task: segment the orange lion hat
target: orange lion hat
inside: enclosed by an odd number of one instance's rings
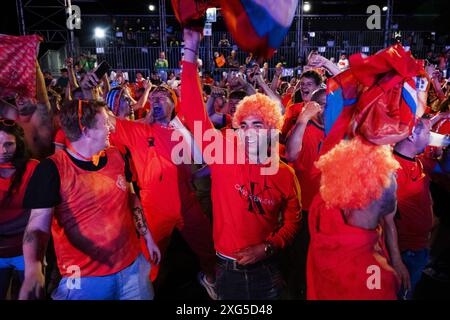
[[[394,158],[389,146],[382,146],[374,145],[363,141],[361,138],[357,137],[351,140],[343,140],[327,153],[320,157],[315,164],[321,172],[320,190],[320,194],[328,207],[344,209],[360,209],[366,207],[373,201],[380,198],[383,192],[391,183],[391,176],[394,171],[400,167],[399,163]]]
[[[276,129],[280,130],[282,125],[282,119],[281,108],[272,100],[268,96],[258,93],[250,96],[245,97],[242,101],[240,101],[236,108],[236,111],[233,118],[233,127],[238,128],[240,124],[243,119],[249,116],[253,116],[260,117],[264,123],[268,125],[272,129]]]

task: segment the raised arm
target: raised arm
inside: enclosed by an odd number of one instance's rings
[[[270,90],[271,88],[272,92],[276,92],[278,88],[279,80],[281,76],[282,72],[282,66],[277,65],[275,69],[275,73],[271,83]]]
[[[286,146],[286,159],[290,162],[296,161],[299,156],[302,149],[303,138],[308,122],[317,114],[321,111],[321,106],[314,102],[308,102],[301,113],[298,117],[294,127],[291,132],[288,136]]]
[[[321,68],[322,67],[326,69],[334,76],[341,72],[337,66],[333,64],[330,60],[324,57],[317,53],[311,53],[309,57],[308,58],[308,64],[307,66],[313,69]]]
[[[285,108],[283,105],[279,95],[275,92],[267,85],[262,76],[260,72],[257,72],[259,73],[255,75],[255,78],[259,86],[263,89],[264,93],[268,96],[280,106],[282,114],[286,113],[285,112]]]
[[[50,104],[47,92],[47,88],[45,84],[45,80],[43,74],[41,70],[38,62],[36,60],[36,96],[38,103],[42,104],[46,106],[48,112],[50,112],[51,108],[50,109]]]
[[[211,94],[208,99],[206,105],[206,109],[209,117],[212,122],[216,125],[223,125],[224,119],[224,115],[221,113],[216,112],[215,108],[214,107],[215,100],[219,97],[223,96],[223,90],[219,88],[215,87],[212,87],[212,91]]]
[[[43,270],[43,262],[50,234],[52,217],[52,208],[46,208],[42,209],[32,209],[29,221],[25,231],[23,242],[23,251],[25,263],[25,278],[20,291],[19,300],[40,299],[44,298],[44,288],[45,280]]]
[[[73,90],[79,87],[76,77],[74,68],[73,67],[73,59],[72,57],[68,57],[65,61],[65,63],[68,69],[69,80],[69,84],[72,90]]]
[[[197,62],[198,50],[201,38],[201,33],[188,29],[184,29],[184,41],[185,45],[183,61],[183,70],[181,78],[181,100],[179,112],[179,117],[181,120],[191,132],[194,132],[194,122],[201,122],[202,126],[202,131],[205,132],[206,130],[214,128],[208,116],[204,103],[201,88],[200,81],[197,70]]]
[[[143,83],[145,90],[141,97],[140,98],[136,103],[132,105],[133,110],[135,110],[135,111],[144,107],[148,99],[152,86],[151,82],[148,80],[144,80]]]

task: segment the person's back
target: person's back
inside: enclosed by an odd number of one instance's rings
[[[320,193],[316,195],[309,209],[308,225],[311,236],[307,264],[307,299],[313,300],[344,299],[396,299],[399,287],[394,269],[390,266],[385,246],[388,246],[391,253],[395,249],[391,243],[385,244],[381,225],[386,223],[386,228],[383,232],[391,236],[392,223],[387,224],[387,217],[392,222],[396,205],[396,184],[394,173],[399,166],[388,147],[370,145],[357,137],[347,141],[342,141],[318,160],[317,165],[321,173]]]

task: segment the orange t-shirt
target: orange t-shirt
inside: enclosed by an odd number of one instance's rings
[[[417,158],[415,159],[409,159],[394,152],[395,159],[399,162],[401,167],[397,171],[397,196],[398,204],[397,213],[395,221],[397,226],[398,234],[398,243],[401,251],[408,250],[420,250],[429,247],[433,219],[432,202],[429,188],[430,184],[430,177],[426,174],[422,159]]]
[[[319,127],[316,123],[310,121],[307,126],[304,133],[301,151],[296,161],[292,164],[301,187],[302,193],[302,209],[308,211],[310,205],[314,197],[318,193],[320,186],[320,172],[315,168],[314,163],[318,160],[320,148],[322,143],[325,138],[324,129]]]
[[[278,171],[272,175],[262,175],[260,170],[264,165],[248,164],[238,164],[234,161],[230,164],[210,164],[212,186],[211,193],[213,208],[213,238],[216,251],[232,258],[236,257],[235,252],[249,246],[259,244],[266,240],[271,240],[276,248],[282,248],[293,239],[299,228],[301,214],[300,193],[300,187],[292,169],[280,160]],[[195,64],[184,62],[183,67],[181,95],[182,99],[180,106],[179,117],[192,132],[196,121],[202,123],[202,134],[210,129],[214,130],[204,106]],[[223,146],[222,160],[227,163],[226,158],[230,157],[229,150],[235,150],[234,155],[236,155],[236,145],[218,132],[215,137]],[[206,156],[207,146],[197,141]],[[280,212],[283,217],[283,224],[278,223]]]
[[[298,117],[298,116],[302,110],[304,105],[304,102],[299,102],[301,103],[292,104],[287,107],[285,112],[283,124],[281,131],[282,137],[286,138],[290,131],[293,127],[295,124]]]
[[[311,239],[308,251],[306,274],[307,280],[307,300],[396,300],[399,286],[394,269],[389,264],[388,257],[384,247],[384,238],[380,227],[371,230],[355,227],[345,223],[341,210],[334,208],[328,208],[319,193],[314,199],[310,207],[308,221]],[[380,286],[374,288],[369,286],[370,280],[372,276],[377,276],[376,281]]]
[[[52,226],[52,233],[54,241],[58,267],[62,276],[70,271],[69,266],[77,266],[81,272],[81,276],[103,276],[117,273],[131,264],[137,257],[141,250],[134,223],[129,201],[130,193],[124,175],[124,161],[117,148],[110,148],[106,150],[107,160],[106,166],[97,171],[85,171],[74,164],[65,151],[59,150],[49,158],[56,164],[60,178],[60,191],[61,203],[56,206]]]
[[[14,227],[14,231],[9,229],[4,233],[5,237],[0,237],[0,258],[17,256],[22,255],[22,243],[23,233],[26,227],[28,221],[30,210],[24,209],[23,206],[23,200],[28,183],[35,169],[39,162],[31,158],[26,165],[26,169],[24,173],[18,190],[12,193],[10,200],[7,203],[3,202],[10,186],[12,178],[8,178],[4,179],[0,177],[0,225],[9,223],[13,223]]]
[[[195,195],[191,189],[189,183],[191,175],[191,166],[186,164],[177,165],[172,162],[172,151],[180,142],[171,140],[172,135],[176,129],[169,127],[164,127],[157,124],[147,124],[134,122],[126,120],[117,119],[115,132],[112,135],[112,140],[127,147],[130,151],[137,174],[137,180],[140,191],[141,201],[147,216],[150,210],[154,215],[161,214],[165,215],[172,214],[177,217],[187,208],[191,206],[195,200]]]
[[[56,146],[62,147],[64,148],[67,144],[68,146],[69,141],[66,136],[64,132],[61,128],[59,128],[56,133],[54,140],[55,147]]]

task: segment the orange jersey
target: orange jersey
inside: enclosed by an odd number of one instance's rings
[[[302,193],[302,208],[307,211],[315,195],[318,193],[320,185],[320,172],[315,168],[314,163],[319,159],[319,151],[322,143],[325,138],[324,129],[319,127],[315,122],[310,121],[307,126],[303,137],[302,146],[300,153],[296,161],[292,164],[301,187]]]
[[[5,179],[0,177],[0,201],[1,209],[0,220],[0,224],[8,222],[18,218],[26,212],[22,205],[26,188],[31,177],[36,167],[40,162],[31,158],[26,165],[26,169],[22,177],[21,183],[19,188],[17,191],[13,192],[11,198],[8,203],[4,202],[5,197],[9,188],[11,184],[12,177]]]
[[[56,207],[52,225],[52,233],[54,241],[58,267],[62,276],[71,270],[66,269],[74,265],[80,268],[82,276],[103,276],[116,273],[130,265],[137,257],[140,251],[140,245],[137,236],[130,207],[129,190],[124,175],[124,161],[117,148],[110,148],[106,150],[107,160],[106,166],[97,171],[85,171],[74,164],[65,151],[59,150],[49,158],[56,164],[60,178],[60,189],[61,203]]]
[[[232,257],[236,257],[235,252],[249,246],[259,244],[266,240],[271,240],[276,248],[282,248],[293,239],[299,227],[301,210],[300,199],[300,189],[293,170],[280,160],[278,171],[272,175],[261,175],[261,165],[251,164],[210,164],[212,187],[211,192],[213,207],[213,234],[215,249],[222,254]],[[209,129],[214,130],[204,107],[200,86],[195,64],[184,62],[183,65],[181,101],[179,117],[192,132],[196,121],[202,123],[202,133]],[[228,157],[227,151],[235,147],[234,143],[226,138],[219,132],[216,136],[224,147],[223,160]],[[205,153],[207,148],[201,142],[196,141]],[[283,225],[279,223],[280,211],[283,217]]]
[[[192,191],[189,184],[191,173],[190,165],[177,165],[172,162],[171,154],[173,149],[180,141],[171,141],[171,137],[175,129],[171,127],[164,127],[157,124],[147,124],[134,122],[126,120],[116,119],[116,129],[112,136],[113,141],[127,147],[130,150],[137,176],[137,180],[140,190],[142,205],[146,211],[152,211],[152,215],[160,213],[164,215],[171,214],[178,217],[184,209],[190,207],[195,200],[195,195]]]
[[[304,104],[303,102],[299,102],[301,103],[292,104],[287,107],[285,112],[283,125],[281,131],[282,136],[286,138],[290,131],[294,126],[299,115],[303,108]]]
[[[317,195],[310,206],[309,215],[309,227],[311,239],[308,251],[307,264],[307,300],[396,300],[399,286],[394,269],[389,265],[381,234],[381,228],[369,230],[351,226],[345,223],[342,212],[338,209],[328,208],[321,197]]]
[[[13,192],[8,202],[5,202],[5,198],[11,183],[12,178],[0,178],[0,228],[2,224],[14,224],[14,230],[9,229],[4,231],[4,237],[0,235],[0,258],[5,257],[12,257],[22,255],[22,244],[23,232],[25,229],[28,221],[30,210],[24,209],[23,206],[23,200],[28,183],[35,169],[39,162],[33,159],[28,161],[25,172],[24,172],[19,189]]]
[[[429,188],[430,184],[430,177],[426,174],[422,159],[417,158],[413,159],[406,158],[398,153],[394,153],[395,159],[399,162],[401,166],[397,171],[397,198],[398,204],[397,213],[395,221],[397,226],[398,234],[398,243],[401,251],[410,250],[420,250],[429,247],[433,218],[432,201]],[[433,160],[424,160],[429,163],[433,163]]]

